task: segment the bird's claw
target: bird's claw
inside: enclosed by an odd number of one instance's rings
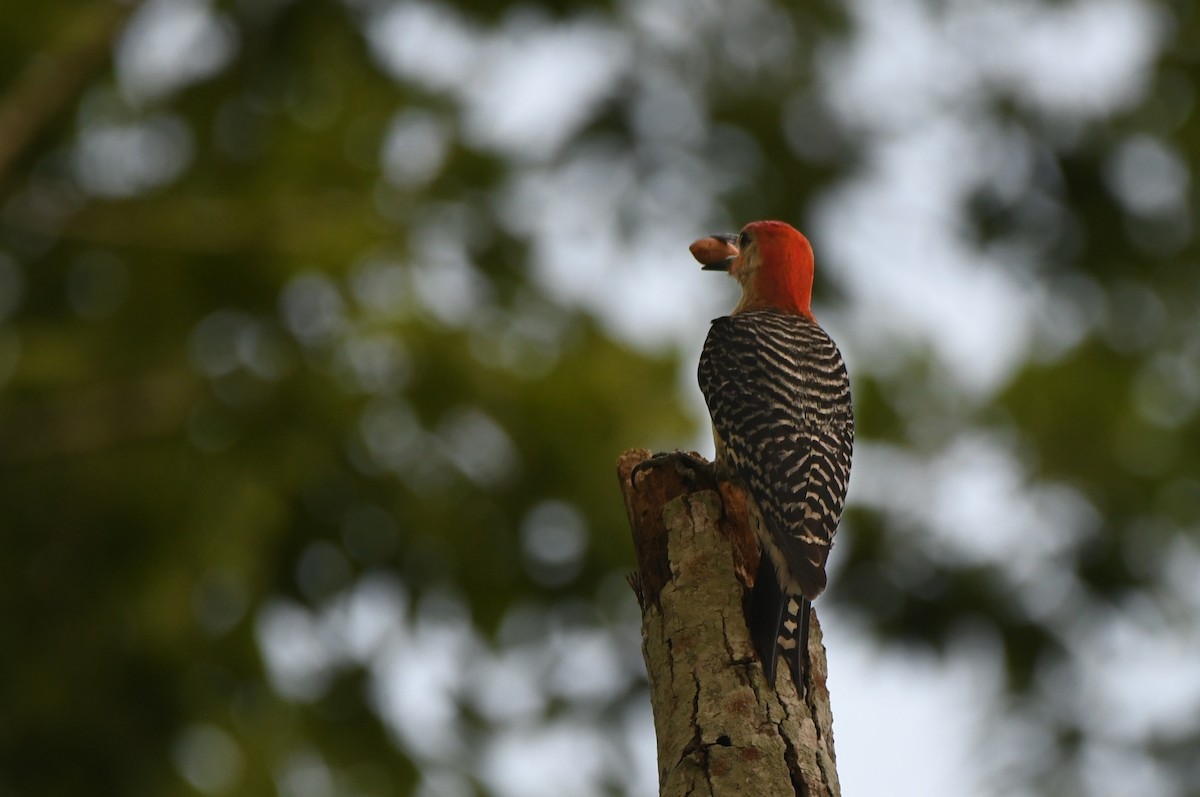
[[[643,470],[655,467],[667,461],[680,461],[693,471],[704,471],[710,467],[710,463],[698,455],[691,452],[675,451],[673,452],[659,452],[634,466],[630,474],[631,485],[636,489],[638,476]],[[689,476],[694,479],[694,474],[683,474]],[[681,467],[679,472],[684,473]]]
[[[630,483],[636,490],[638,475],[645,469],[653,467],[659,464],[665,458],[670,455],[663,452],[659,452],[644,460],[635,465],[630,473]]]

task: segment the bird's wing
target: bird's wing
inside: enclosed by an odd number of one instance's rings
[[[806,597],[813,598],[825,588],[825,563],[844,506],[853,442],[853,420],[846,369],[836,345],[815,323],[798,316],[758,310],[715,320],[707,338],[698,376],[716,431],[729,461],[758,507],[773,539],[784,554],[790,573]]]

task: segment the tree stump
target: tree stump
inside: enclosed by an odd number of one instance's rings
[[[776,689],[768,685],[746,625],[744,608],[758,563],[758,547],[748,522],[745,493],[732,485],[715,483],[708,468],[697,468],[685,457],[663,458],[638,472],[636,485],[630,484],[631,471],[652,455],[642,448],[624,452],[618,460],[618,473],[632,530],[639,571],[629,577],[642,609],[643,652],[648,672],[658,751],[660,797],[800,794],[815,797],[841,795],[836,772],[825,654],[820,626],[814,613],[811,624],[807,688],[801,698],[786,666],[778,667]]]

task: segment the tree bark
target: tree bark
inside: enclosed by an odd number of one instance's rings
[[[636,486],[629,481],[632,470],[651,455],[642,448],[622,453],[617,466],[632,530],[639,571],[630,577],[642,610],[643,654],[647,665],[658,750],[660,796],[795,795],[830,797],[841,795],[836,773],[825,654],[820,627],[813,614],[809,646],[810,662],[806,695],[800,698],[786,666],[779,666],[776,688],[768,686],[745,621],[744,604],[760,555],[746,516],[746,496],[733,485],[715,483],[708,468],[696,468],[679,456],[660,460],[638,472]]]

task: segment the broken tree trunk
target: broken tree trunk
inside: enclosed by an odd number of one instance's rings
[[[683,458],[663,459],[637,473],[637,485],[631,484],[630,473],[651,454],[642,448],[624,452],[617,465],[633,535],[639,570],[631,577],[642,611],[643,652],[648,671],[658,750],[660,797],[803,794],[807,797],[834,797],[841,794],[836,773],[825,654],[820,626],[813,615],[809,647],[810,662],[806,697],[799,696],[786,666],[778,667],[777,690],[768,686],[746,625],[743,604],[757,568],[758,552],[745,510],[746,497],[734,486],[714,482],[707,469],[695,469]]]

